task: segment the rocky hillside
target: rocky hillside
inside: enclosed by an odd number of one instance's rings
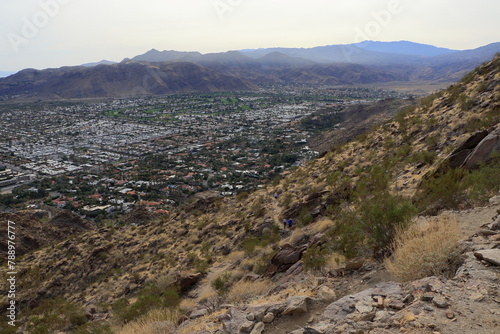
[[[490,223],[499,203],[487,200],[498,192],[498,163],[500,110],[500,61],[499,57],[470,73],[459,83],[398,112],[393,119],[295,170],[254,193],[242,193],[233,198],[200,196],[165,220],[158,220],[135,227],[105,227],[85,232],[18,258],[17,300],[20,310],[17,331],[24,333],[74,332],[79,333],[291,333],[434,333],[456,333],[459,327],[467,333],[498,333],[498,269],[495,262],[498,255],[498,229],[495,224],[480,231],[480,225]],[[438,276],[404,284],[395,282],[380,260],[392,253],[395,259],[398,250],[391,247],[400,230],[413,224],[427,226],[421,220],[411,219],[419,213],[429,215],[448,209],[466,209],[489,204],[481,219],[458,221],[465,234],[457,234],[457,240],[472,237],[463,244],[452,243],[450,252],[445,251],[444,264],[437,268],[426,268],[414,277]],[[417,233],[415,238],[424,234],[429,244],[438,245],[430,236],[442,235],[439,225],[432,225],[433,218],[422,219],[431,226]],[[2,308],[7,308],[7,285],[1,282]],[[292,220],[293,227],[283,226],[283,219]],[[16,328],[1,327],[2,332],[16,332]]]
[[[64,240],[70,236],[77,235],[95,229],[93,224],[68,211],[58,211],[48,207],[48,210],[35,210],[19,211],[15,213],[0,213],[0,220],[3,224],[9,220],[15,222],[17,229],[23,231],[20,237],[17,241],[16,250],[17,255],[23,255],[40,248]],[[2,249],[7,249],[7,238],[2,238],[0,244]],[[6,260],[7,255],[5,252],[0,255],[2,261]]]

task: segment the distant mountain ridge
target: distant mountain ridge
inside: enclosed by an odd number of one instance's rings
[[[395,81],[406,82],[454,82],[483,62],[491,60],[500,50],[500,43],[494,43],[472,50],[459,51],[406,41],[392,42],[366,41],[348,45],[332,45],[309,48],[274,48],[203,54],[198,52],[162,51],[152,49],[141,55],[125,59],[118,64],[104,60],[100,62],[56,69],[37,70],[27,69],[5,78],[0,78],[0,99],[37,98],[57,99],[64,98],[123,97],[193,92],[253,90],[262,85],[273,84],[343,85],[375,84]]]
[[[123,62],[118,64],[87,67],[81,66],[42,70],[27,69],[7,78],[0,80],[0,98],[45,98],[50,99],[120,97],[127,97],[196,92],[212,92],[236,90],[241,91],[253,90],[257,87],[240,78],[219,73],[192,63],[183,62],[154,64],[133,62]]]
[[[102,60],[98,62],[96,62],[86,63],[79,66],[90,67],[102,65],[112,65],[117,63],[115,62],[106,60]]]
[[[458,50],[454,50],[423,44],[406,41],[390,42],[366,41],[354,44],[357,47],[367,50],[378,52],[382,52],[396,54],[400,54],[416,56],[427,57],[432,57],[451,53],[458,52]]]

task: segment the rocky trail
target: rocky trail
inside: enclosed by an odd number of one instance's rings
[[[451,279],[429,277],[406,283],[396,283],[380,262],[366,261],[359,269],[345,271],[343,275],[336,275],[331,272],[313,276],[293,267],[280,277],[268,294],[268,302],[238,306],[227,305],[227,311],[218,318],[224,327],[215,333],[288,334],[343,333],[357,334],[410,333],[454,334],[459,333],[495,334],[500,332],[500,261],[500,238],[500,195],[491,199],[489,206],[462,211],[444,212],[456,217],[464,237],[463,263]],[[276,298],[280,293],[282,298]]]

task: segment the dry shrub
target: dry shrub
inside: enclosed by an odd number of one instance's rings
[[[240,265],[240,269],[244,271],[252,271],[254,267],[256,260],[255,258],[247,258],[242,261]]]
[[[443,215],[433,219],[428,219],[423,222],[413,224],[408,229],[399,231],[396,236],[394,241],[392,259],[385,259],[385,266],[390,273],[402,281],[407,281],[414,280],[429,276],[452,276],[459,265],[461,252],[458,242],[460,238],[460,234],[457,220],[453,217]]]
[[[179,306],[179,308],[182,312],[187,314],[196,308],[198,304],[195,300],[188,298],[182,300]]]
[[[278,247],[282,247],[286,244],[294,245],[298,245],[301,241],[307,239],[307,235],[304,231],[304,229],[297,226],[294,226],[291,235],[287,238],[283,239],[278,242]]]
[[[334,221],[329,218],[325,217],[323,217],[315,223],[311,225],[311,234],[315,235],[313,234],[323,233],[335,225]]]
[[[263,281],[246,281],[237,283],[232,286],[227,295],[226,300],[228,303],[237,304],[242,304],[246,303],[249,299],[257,297],[267,293],[271,285],[271,281],[265,280]]]
[[[151,333],[164,334],[171,334],[175,329],[175,323],[181,314],[177,309],[165,308],[158,309],[154,309],[138,319],[128,323],[122,327],[113,331],[117,334],[147,334]]]
[[[245,252],[241,251],[234,251],[232,252],[226,256],[226,261],[230,263],[241,263],[241,261],[245,259],[246,255]]]

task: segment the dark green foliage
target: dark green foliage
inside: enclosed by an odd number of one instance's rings
[[[60,298],[48,300],[42,300],[38,307],[37,307],[31,311],[31,317],[29,318],[28,329],[30,333],[36,333],[40,334],[51,333],[65,330],[69,328],[74,329],[85,324],[88,321],[82,308],[74,304]]]
[[[134,320],[151,310],[163,307],[175,307],[179,305],[180,299],[177,289],[173,286],[168,287],[165,289],[161,289],[157,284],[148,284],[139,292],[136,302],[132,304],[125,298],[118,299],[113,305],[113,311],[116,317],[121,321],[126,323]]]
[[[432,151],[423,150],[412,155],[407,159],[408,162],[413,163],[421,163],[429,165],[433,164],[437,156],[437,153]]]
[[[264,215],[266,211],[265,208],[264,203],[264,199],[261,195],[261,197],[257,198],[255,202],[253,204],[251,208],[252,213],[257,217],[260,217]]]
[[[212,288],[216,291],[219,296],[226,295],[229,290],[230,287],[231,273],[227,272],[219,276],[214,280],[211,283]]]
[[[485,204],[489,198],[500,191],[500,184],[498,181],[500,178],[500,158],[499,154],[494,154],[487,163],[481,165],[476,170],[468,171],[459,168],[455,169],[450,169],[438,175],[435,175],[423,181],[422,185],[416,197],[416,203],[421,210],[428,210],[432,207],[431,213],[435,213],[440,210],[445,209],[456,209],[473,204]]]
[[[264,275],[270,261],[273,256],[274,256],[275,252],[270,252],[272,253],[265,254],[261,256],[256,260],[254,265],[253,270],[256,274],[263,275]]]
[[[273,243],[277,242],[280,238],[279,231],[277,227],[273,228],[269,234],[264,234],[258,237],[256,236],[250,236],[245,239],[242,244],[242,249],[247,256],[253,256],[257,247],[265,247]]]
[[[416,209],[409,200],[400,196],[391,195],[386,191],[382,191],[373,196],[356,201],[357,210],[352,210],[347,208],[340,213],[337,218],[337,226],[330,232],[336,240],[336,248],[349,258],[366,252],[369,250],[376,251],[388,249],[393,241],[396,231],[405,226],[410,222],[411,217],[417,213]]]
[[[310,270],[319,270],[326,265],[327,261],[330,251],[325,247],[317,246],[313,246],[306,250],[303,255],[302,260],[304,264],[305,269]]]
[[[471,71],[473,72],[470,72],[465,75],[464,76],[461,81],[461,83],[465,84],[469,84],[470,83],[474,80],[475,76],[475,71]]]
[[[310,210],[309,208],[305,207],[300,210],[299,215],[297,218],[297,223],[302,226],[308,225],[314,221],[314,217],[311,215]]]
[[[472,203],[482,204],[487,203],[489,198],[500,191],[500,156],[498,153],[493,155],[490,161],[486,164],[481,165],[479,169],[474,170],[465,176],[464,181],[469,199]]]
[[[458,99],[459,101],[460,108],[463,110],[469,110],[474,106],[475,102],[476,101],[472,98],[470,98],[465,94],[461,94]]]
[[[88,322],[84,325],[79,327],[70,333],[75,334],[107,334],[112,332],[110,325],[104,323]]]
[[[435,208],[435,210],[455,208],[464,201],[464,186],[461,181],[464,175],[464,171],[461,169],[451,169],[441,175],[429,178],[423,180],[420,192],[417,195],[416,201],[420,210],[425,210],[431,206]]]
[[[386,168],[381,165],[377,164],[370,167],[359,180],[356,186],[356,192],[355,196],[360,197],[364,197],[369,196],[369,194],[377,191],[381,191],[387,189],[389,181],[391,177],[390,171],[389,173]]]

